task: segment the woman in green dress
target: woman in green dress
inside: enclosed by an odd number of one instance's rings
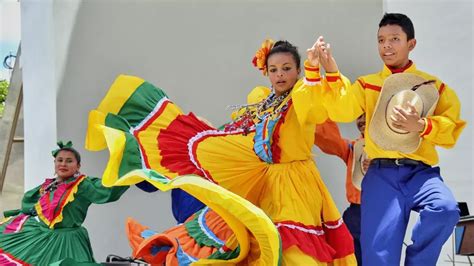
[[[71,259],[77,262],[94,262],[93,254],[87,231],[82,225],[86,217],[88,208],[92,203],[101,204],[118,200],[128,187],[105,188],[101,183],[101,179],[87,176],[79,172],[81,164],[80,154],[73,148],[71,141],[65,144],[58,142],[59,148],[53,152],[56,177],[47,179],[39,186],[25,193],[22,202],[21,209],[4,212],[5,219],[0,222],[0,265],[46,265],[66,259]]]

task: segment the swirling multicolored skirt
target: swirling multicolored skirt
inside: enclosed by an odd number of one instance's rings
[[[201,120],[193,114],[183,114],[179,107],[170,101],[162,90],[137,77],[119,76],[97,109],[90,112],[86,146],[90,150],[99,150],[109,147],[110,158],[103,176],[103,183],[108,186],[139,184],[145,182],[161,189],[167,179],[169,185],[180,179],[180,188],[199,199],[228,224],[240,223],[246,230],[249,243],[253,243],[250,257],[248,252],[244,253],[243,242],[238,241],[237,245],[229,244],[228,248],[239,246],[239,259],[234,258],[232,263],[252,262],[251,264],[273,265],[281,262],[290,265],[355,265],[352,239],[333,201],[322,180],[312,159],[282,163],[269,164],[261,160],[253,150],[254,132],[224,131],[216,129]],[[167,244],[175,258],[186,245],[178,240]],[[202,188],[194,188],[181,175],[194,175],[193,180],[202,182]],[[232,201],[223,201],[229,194],[238,202],[244,200],[246,204],[229,210]],[[153,241],[138,237],[133,247],[145,246]],[[222,188],[209,199],[204,196],[206,189]],[[213,257],[220,247],[207,248],[205,254]],[[221,243],[232,243],[234,237],[225,235]],[[199,252],[189,252],[192,258],[199,259]],[[132,221],[132,228],[144,229]],[[162,175],[158,183],[153,176]],[[240,236],[232,229],[237,241]],[[136,248],[139,255],[143,248]]]

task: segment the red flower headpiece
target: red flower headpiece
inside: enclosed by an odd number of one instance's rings
[[[274,42],[272,39],[267,39],[262,43],[261,47],[256,53],[252,61],[253,65],[262,71],[263,75],[267,76],[267,71],[266,60],[269,53],[272,48],[273,48]]]

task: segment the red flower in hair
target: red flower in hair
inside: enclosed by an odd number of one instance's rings
[[[253,65],[262,71],[263,75],[267,75],[267,71],[266,60],[268,55],[274,44],[274,41],[271,39],[267,39],[262,43],[261,47],[256,53],[252,61]]]

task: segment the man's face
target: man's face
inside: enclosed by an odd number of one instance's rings
[[[409,54],[414,48],[416,44],[416,39],[407,40],[407,36],[406,34],[399,25],[387,25],[379,28],[378,35],[378,48],[379,54],[384,63],[389,67],[398,69],[406,66],[409,62]]]

